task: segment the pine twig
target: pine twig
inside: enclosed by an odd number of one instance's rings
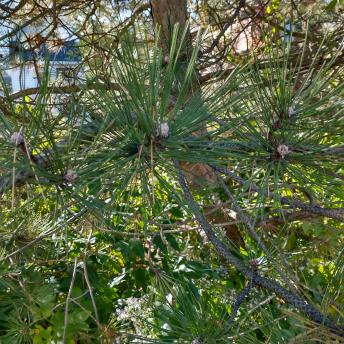
[[[344,209],[340,208],[325,208],[312,204],[306,204],[298,200],[285,197],[281,197],[281,202],[282,204],[286,204],[292,206],[292,207],[301,209],[310,213],[317,214],[326,217],[332,218],[342,222],[344,222]]]
[[[282,197],[273,193],[269,193],[268,197],[272,198],[279,199],[282,205],[284,204],[289,205],[294,208],[298,208],[309,213],[316,215],[332,218],[342,222],[344,222],[344,208],[326,208],[313,204],[307,204],[298,200],[287,197]],[[216,166],[212,166],[215,171],[222,173],[239,183],[239,184],[244,186],[245,180],[226,168]],[[257,185],[253,183],[250,187],[252,191],[260,191]]]
[[[249,294],[252,289],[255,285],[255,278],[253,277],[254,278],[250,280],[249,284],[245,287],[243,289],[239,294],[235,301],[233,306],[232,309],[230,317],[227,322],[226,325],[227,328],[230,328],[241,305],[245,300],[245,299]]]
[[[75,282],[77,266],[77,257],[75,257],[73,270],[72,277],[70,284],[70,285],[66,299],[65,309],[64,326],[62,341],[63,344],[66,344],[66,340],[68,323],[68,319],[69,303],[71,300],[71,296],[73,287]]]
[[[86,264],[86,258],[84,261],[84,275],[85,281],[87,285],[92,303],[93,308],[97,325],[100,324],[99,319],[98,312],[94,296],[93,291],[93,289],[88,276],[88,272]]]
[[[251,237],[254,239],[270,261],[273,262],[272,256],[264,243],[261,238],[258,234],[255,229],[255,223],[251,221],[251,219],[247,216],[242,208],[238,204],[234,196],[229,189],[217,171],[215,169],[215,172],[218,178],[219,182],[232,204],[233,209],[236,211],[239,217],[243,222],[246,226]],[[296,291],[295,287],[294,287],[289,278],[276,264],[274,264],[276,269],[287,285]],[[287,262],[283,261],[284,264],[287,271],[289,270],[289,266],[288,266]]]
[[[233,14],[228,20],[227,22],[223,27],[217,36],[213,41],[210,47],[206,49],[206,50],[202,52],[203,55],[211,53],[218,44],[220,41],[220,40],[224,35],[230,26],[234,23],[235,19],[239,16],[241,9],[245,7],[245,0],[240,0],[238,5],[235,10]]]
[[[89,279],[87,267],[87,258],[86,254],[85,256],[83,264],[84,263],[83,269],[84,267],[84,276],[86,284],[88,288],[92,304],[94,311],[96,321],[97,325],[100,324],[99,319],[98,312],[94,296],[93,291],[93,289]],[[89,243],[93,232],[91,231],[88,236],[88,243]],[[101,328],[98,329],[101,330]]]

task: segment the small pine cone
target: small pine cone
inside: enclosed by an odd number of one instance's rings
[[[77,173],[73,170],[69,169],[64,176],[64,181],[67,183],[73,183],[78,177]]]
[[[278,144],[277,151],[278,153],[283,160],[287,154],[288,155],[291,151],[287,145],[281,144],[279,146]]]
[[[256,259],[251,259],[249,262],[251,267],[254,272],[257,272],[259,267],[259,261]]]
[[[11,142],[17,146],[18,146],[24,143],[24,138],[21,132],[14,132],[11,137],[11,139],[10,137]]]
[[[162,122],[164,123],[159,124],[156,130],[156,135],[161,138],[166,139],[169,137],[169,126],[167,122]]]

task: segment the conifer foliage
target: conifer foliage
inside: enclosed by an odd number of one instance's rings
[[[344,119],[342,49],[340,45],[328,48],[327,37],[315,44],[308,30],[302,43],[266,35],[260,41],[261,46],[238,60],[226,55],[226,68],[215,73],[209,82],[200,66],[206,52],[210,53],[216,45],[203,49],[208,37],[206,31],[191,35],[189,23],[169,23],[169,29],[157,22],[153,41],[148,31],[136,24],[123,31],[111,53],[106,55],[106,71],[100,75],[93,67],[86,70],[84,79],[68,95],[51,84],[49,60],[45,65],[37,95],[16,101],[2,77],[3,96],[0,103],[0,184],[1,204],[0,227],[0,343],[295,343],[308,342],[341,343],[344,337],[342,225],[344,221],[343,146]],[[238,1],[237,16],[245,2]]]

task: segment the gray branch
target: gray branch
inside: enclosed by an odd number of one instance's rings
[[[219,255],[225,258],[227,262],[233,265],[249,279],[251,280],[254,278],[255,283],[262,288],[274,293],[287,303],[295,307],[296,309],[305,314],[313,321],[323,325],[336,334],[344,337],[344,327],[336,325],[332,320],[328,318],[298,295],[286,289],[277,282],[271,279],[261,276],[243,263],[243,262],[232,254],[224,244],[220,241],[200,210],[189,189],[186,181],[178,161],[174,161],[179,182],[187,202],[195,218],[205,233],[208,239],[214,246]]]

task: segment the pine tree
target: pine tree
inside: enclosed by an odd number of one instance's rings
[[[1,229],[3,233],[0,294],[0,338],[5,343],[91,343],[98,342],[219,343],[296,342],[303,340],[340,343],[344,336],[342,309],[343,251],[335,241],[327,246],[334,249],[302,257],[317,232],[333,231],[334,241],[342,240],[339,231],[344,220],[343,197],[343,73],[341,48],[326,46],[326,37],[319,44],[280,39],[269,36],[262,39],[262,47],[228,69],[216,72],[208,82],[198,65],[204,57],[205,34],[199,30],[195,39],[187,19],[187,5],[185,0],[161,1],[153,0],[150,5],[155,27],[153,43],[149,42],[150,33],[139,25],[123,32],[116,46],[107,57],[105,74],[100,78],[96,70],[86,72],[87,80],[73,89],[74,93],[63,99],[50,83],[48,61],[34,104],[26,97],[17,105],[3,83],[4,94],[0,109],[1,170],[0,190],[2,197]],[[131,298],[138,298],[134,313],[142,313],[138,324],[133,313],[125,322],[114,310]],[[51,103],[57,100],[64,103],[58,115],[53,115]],[[235,17],[245,4],[239,0]],[[316,277],[324,279],[318,291]],[[297,266],[303,260],[305,273]],[[205,50],[210,54],[217,44]]]

